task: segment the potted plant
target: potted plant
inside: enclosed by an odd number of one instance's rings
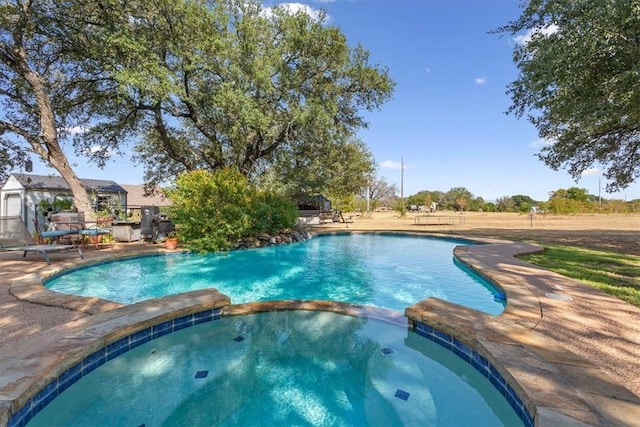
[[[97,249],[97,244],[98,245],[101,244],[103,235],[101,234],[89,234],[88,236],[90,244],[95,245]]]
[[[109,228],[112,226],[113,222],[113,217],[109,211],[105,209],[101,210],[99,210],[95,212],[96,218],[96,223],[97,227],[102,228]]]
[[[166,249],[176,249],[178,245],[178,240],[176,235],[175,232],[170,232],[167,236],[164,241],[164,245]]]

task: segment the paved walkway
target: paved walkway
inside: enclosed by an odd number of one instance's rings
[[[528,392],[541,413],[544,407],[547,422],[539,425],[572,425],[576,419],[590,425],[613,425],[628,426],[637,425],[640,418],[640,309],[616,298],[561,275],[535,267],[514,257],[514,255],[539,250],[536,246],[523,243],[509,243],[469,246],[456,250],[456,255],[505,289],[508,297],[508,307],[502,315],[487,321],[488,330],[500,338],[483,336],[491,345],[504,343],[503,338],[509,338],[507,347],[515,345],[523,348],[513,352],[497,348],[493,352],[503,355],[500,361],[518,375],[518,382],[527,383]],[[564,399],[578,399],[585,406],[581,409],[592,413],[579,415],[576,407],[562,403]],[[557,418],[558,414],[574,418],[566,423]],[[476,336],[480,326],[475,324],[472,334]],[[541,361],[551,366],[548,370],[540,365]],[[511,326],[522,326],[520,330]]]
[[[81,261],[76,251],[50,253],[51,265],[47,265],[42,255],[35,253],[28,253],[24,259],[21,252],[0,253],[0,346],[11,345],[21,338],[39,333],[58,325],[79,319],[100,311],[99,307],[104,306],[99,301],[86,299],[79,305],[72,307],[64,304],[61,300],[48,295],[41,295],[42,300],[37,303],[30,301],[38,301],[38,292],[23,289],[20,296],[16,297],[15,293],[20,289],[14,286],[19,283],[41,283],[41,278],[53,274],[61,269],[73,267]],[[134,243],[119,243],[102,246],[99,250],[89,247],[84,250],[85,259],[89,261],[102,258],[126,255],[141,252],[163,251],[162,246],[136,242]]]
[[[560,275],[538,269],[513,257],[514,253],[532,251],[538,248],[522,243],[499,243],[490,245],[469,246],[456,252],[461,259],[506,289],[509,302],[508,308],[503,315],[489,320],[466,309],[456,310],[432,300],[423,307],[414,308],[414,314],[447,324],[449,317],[452,324],[468,325],[472,335],[485,330],[502,334],[523,348],[531,348],[549,358],[558,360],[563,374],[568,377],[566,384],[576,389],[593,413],[587,417],[565,401],[557,404],[565,407],[560,416],[567,416],[566,425],[574,425],[577,420],[589,425],[630,425],[629,420],[640,420],[640,309]],[[48,266],[39,254],[0,253],[0,359],[6,349],[19,345],[21,341],[59,325],[113,309],[121,305],[94,299],[62,296],[40,287],[41,279],[62,269],[77,265],[80,261],[76,252],[51,254],[52,263]],[[147,243],[117,243],[99,250],[85,249],[86,262],[144,252],[165,251],[161,247]],[[540,383],[535,372],[528,372],[529,392],[548,387]],[[545,420],[561,426],[558,414],[554,413]],[[548,390],[542,390],[547,399],[562,398],[562,393],[547,394]],[[567,355],[578,355],[575,359],[568,362]],[[483,336],[487,343],[493,342],[491,337]],[[524,331],[520,337],[516,336],[519,330]]]
[[[556,273],[540,269],[513,257],[513,254],[529,251],[526,244],[507,244],[486,246],[482,245],[468,247],[469,254],[495,272],[507,273],[517,281],[517,285],[525,287],[535,298],[536,311],[540,310],[540,318],[533,324],[527,326],[533,330],[553,340],[566,349],[585,358],[640,397],[640,309],[619,299]],[[486,272],[490,276],[496,276],[496,273]]]

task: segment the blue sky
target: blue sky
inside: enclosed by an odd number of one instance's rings
[[[402,174],[404,197],[422,190],[447,191],[454,187],[465,187],[472,193],[489,201],[499,197],[523,194],[544,202],[551,191],[576,186],[598,196],[600,182],[602,198],[640,199],[640,184],[636,183],[621,193],[607,194],[604,189],[606,183],[597,169],[589,172],[577,183],[564,171],[553,171],[535,157],[541,145],[534,127],[528,121],[504,114],[510,105],[510,98],[505,94],[507,85],[517,77],[517,70],[512,61],[513,39],[487,33],[520,15],[518,0],[337,0],[309,1],[290,4],[295,8],[303,8],[311,13],[323,9],[328,13],[328,24],[339,26],[352,46],[359,43],[371,53],[370,62],[387,67],[397,84],[392,100],[381,106],[380,111],[364,114],[371,125],[359,135],[372,151],[379,166],[378,175],[399,186]],[[88,166],[85,161],[78,161],[76,171],[80,177],[112,179],[122,184],[133,184],[142,182],[142,169],[131,167],[127,156],[113,159],[104,170]],[[37,164],[34,173],[53,173]],[[285,2],[271,1],[266,6]],[[401,160],[405,167],[401,175]]]

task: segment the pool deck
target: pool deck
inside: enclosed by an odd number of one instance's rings
[[[535,417],[536,426],[578,425],[621,426],[637,425],[640,413],[640,309],[568,278],[533,266],[514,258],[514,254],[538,251],[539,247],[523,243],[487,240],[490,244],[458,247],[456,257],[501,287],[507,295],[508,305],[504,313],[496,317],[435,299],[424,300],[407,309],[405,315],[411,320],[429,324],[488,354],[490,361],[501,367],[503,376],[517,384],[516,390]],[[0,426],[5,425],[11,413],[24,402],[25,394],[33,393],[61,372],[60,362],[71,354],[94,351],[106,334],[125,333],[130,324],[138,325],[178,312],[192,312],[203,308],[228,306],[228,298],[214,291],[205,291],[127,306],[98,299],[66,296],[44,289],[41,285],[42,279],[63,269],[114,258],[144,253],[168,252],[157,244],[137,243],[115,243],[98,250],[86,248],[84,261],[74,251],[51,254],[51,265],[47,265],[41,254],[0,253]],[[344,305],[327,303],[296,303],[299,308],[345,311]],[[256,304],[228,308],[230,314],[241,314],[242,310],[272,310],[274,306]],[[286,308],[286,304],[280,304],[277,309]]]

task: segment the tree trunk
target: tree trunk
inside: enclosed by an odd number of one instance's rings
[[[31,135],[26,138],[35,153],[40,156],[42,160],[57,170],[69,186],[74,198],[74,204],[78,211],[84,212],[86,217],[91,218],[95,217],[87,191],[71,167],[59,143],[54,111],[43,78],[29,67],[25,47],[21,45],[15,50],[16,58],[16,68],[29,84],[34,93],[39,111],[41,135]]]
[[[87,220],[95,220],[95,214],[87,190],[70,166],[66,157],[60,148],[56,139],[55,144],[47,144],[50,148],[50,152],[49,163],[59,172],[62,177],[68,184],[73,195],[75,208],[80,212],[84,212],[85,218]]]

